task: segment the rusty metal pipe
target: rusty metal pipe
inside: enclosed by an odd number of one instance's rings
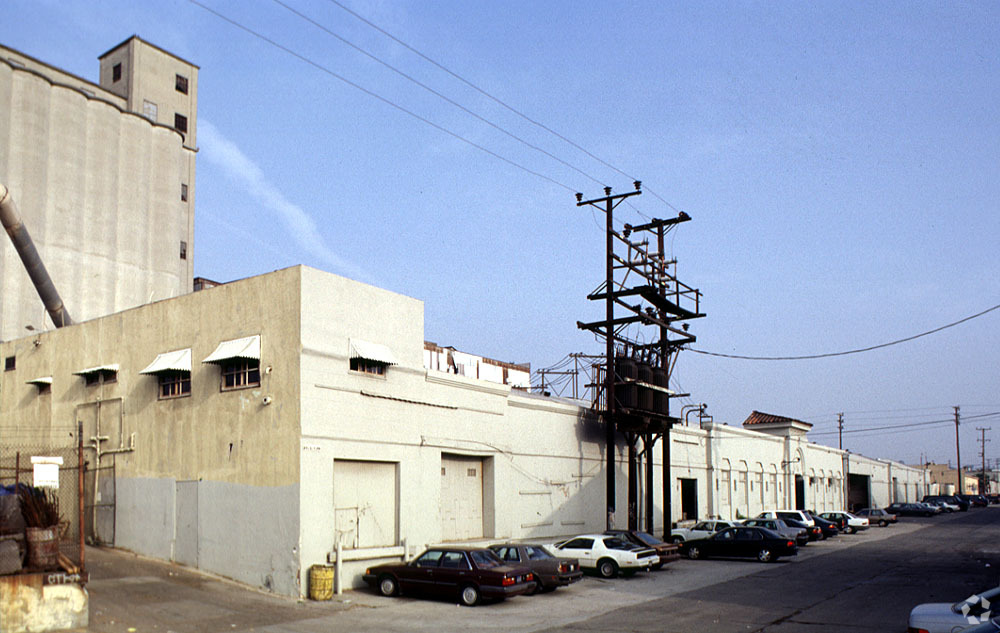
[[[48,273],[26,228],[23,224],[9,191],[4,185],[0,183],[0,219],[16,250],[50,317],[57,328],[72,324],[73,322],[60,297],[51,278]]]

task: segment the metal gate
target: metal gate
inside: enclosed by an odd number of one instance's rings
[[[86,461],[84,475],[84,534],[88,543],[102,545],[113,545],[115,541],[116,489],[115,466],[113,462],[109,465],[96,468]]]

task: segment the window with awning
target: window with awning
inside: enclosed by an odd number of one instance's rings
[[[80,370],[73,373],[84,378],[88,386],[103,383],[112,383],[117,381],[117,375],[119,370],[119,366],[116,362],[115,364],[107,364],[99,365]]]
[[[159,399],[167,399],[190,395],[191,389],[191,352],[189,348],[159,354],[146,368],[139,372],[140,374],[156,376],[158,381]]]
[[[384,345],[353,338],[349,340],[350,348],[349,358],[351,370],[378,375],[384,375],[386,367],[393,365],[398,365],[398,361],[390,348]]]
[[[261,339],[260,335],[245,337],[221,342],[213,352],[201,362],[220,366],[221,371],[221,390],[230,390],[260,386],[260,367]]]

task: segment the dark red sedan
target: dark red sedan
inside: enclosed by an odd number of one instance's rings
[[[541,591],[552,591],[559,587],[568,585],[582,579],[583,573],[577,560],[570,558],[558,558],[553,556],[540,545],[507,543],[494,545],[490,548],[507,564],[523,566],[530,568],[534,574],[537,589]]]
[[[392,596],[398,593],[456,598],[464,605],[472,606],[484,599],[502,599],[530,592],[535,588],[535,581],[532,571],[524,567],[507,565],[489,549],[441,547],[429,549],[409,563],[390,563],[368,568],[363,576],[365,582],[385,596]]]

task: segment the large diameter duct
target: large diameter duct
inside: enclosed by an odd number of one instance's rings
[[[50,317],[57,328],[72,324],[73,322],[60,297],[45,267],[27,230],[24,226],[9,191],[4,185],[0,183],[0,219],[23,263]]]

